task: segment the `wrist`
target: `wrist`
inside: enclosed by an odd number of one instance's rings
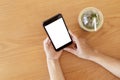
[[[57,59],[58,60],[51,59],[47,59],[47,63],[50,68],[50,66],[54,68],[55,68],[56,65],[59,65],[59,60]]]
[[[89,60],[94,61],[96,61],[97,58],[100,57],[101,54],[96,50],[95,49],[92,53],[92,55],[90,55]]]
[[[57,59],[47,58],[47,63],[48,61],[51,62],[59,62],[59,59]]]

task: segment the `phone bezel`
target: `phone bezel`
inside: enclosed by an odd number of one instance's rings
[[[64,48],[71,44],[72,43],[72,39],[68,30],[67,26],[63,17],[62,14],[58,14],[54,16],[43,22],[43,26],[52,44],[55,50],[55,51],[59,51]],[[62,18],[64,23],[69,36],[71,40],[71,41],[62,46],[57,49],[55,48],[54,44],[49,35],[45,27],[46,25],[50,24],[55,21],[59,19],[60,18]]]

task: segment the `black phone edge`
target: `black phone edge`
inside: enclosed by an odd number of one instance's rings
[[[49,18],[43,22],[43,26],[45,26],[51,23],[52,22],[53,22],[62,17],[63,18],[62,14],[60,13],[56,15],[50,18]],[[61,17],[58,17],[59,16]],[[53,18],[54,18],[54,19],[53,20]]]
[[[68,30],[67,26],[63,17],[61,13],[58,14],[44,21],[43,24],[44,29],[46,32],[55,50],[55,51],[59,51],[69,45],[73,43],[71,42],[73,42],[70,34]],[[45,26],[51,23],[52,22],[56,21],[57,19],[61,18],[62,18],[67,30],[69,36],[71,40],[70,42],[69,42],[57,49],[55,47],[47,31],[45,28]],[[59,16],[61,17],[58,17]],[[54,18],[56,19],[53,19]]]
[[[60,50],[65,48],[65,47],[70,45],[70,43],[71,45],[73,41],[72,40],[71,38],[71,42],[66,43],[66,44],[61,47],[57,49],[56,50],[54,46],[55,51],[60,51]]]

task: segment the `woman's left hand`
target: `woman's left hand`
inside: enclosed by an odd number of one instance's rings
[[[46,55],[47,59],[56,60],[58,60],[60,57],[63,51],[63,50],[56,52],[53,47],[51,42],[48,37],[44,40],[44,48]]]

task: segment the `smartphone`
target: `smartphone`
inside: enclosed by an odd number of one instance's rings
[[[49,38],[50,39],[53,46],[56,51],[58,51],[64,48],[72,43],[72,39],[68,31],[67,27],[63,18],[62,14],[58,14],[49,19],[43,22],[43,26]]]

